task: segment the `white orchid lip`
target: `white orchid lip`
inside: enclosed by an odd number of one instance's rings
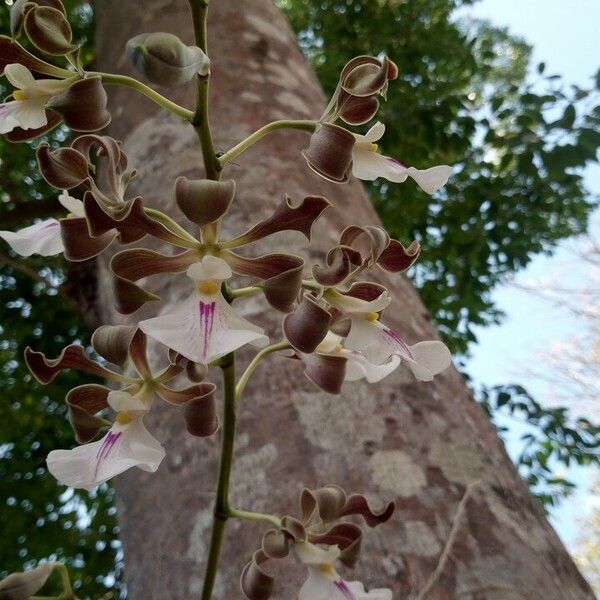
[[[353,151],[353,160],[352,171],[355,177],[363,180],[372,181],[380,177],[396,183],[401,183],[410,177],[428,194],[433,194],[446,184],[452,172],[452,168],[447,165],[440,165],[421,170],[413,167],[407,167],[394,158],[385,156],[378,153],[378,146],[376,142],[385,134],[385,125],[378,121],[365,135],[355,134],[356,141]]]
[[[189,297],[164,315],[139,322],[139,327],[143,332],[171,348],[190,360],[203,364],[208,364],[248,343],[260,346],[268,344],[268,338],[261,329],[235,313],[221,293],[221,283],[231,277],[232,273],[228,264],[220,258],[206,255],[201,261],[190,266],[186,274],[195,282],[195,289]]]

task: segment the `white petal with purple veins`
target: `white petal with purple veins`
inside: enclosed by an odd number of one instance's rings
[[[44,256],[49,256],[58,254],[64,250],[61,236],[59,220],[54,219],[48,219],[24,228],[15,232],[7,231],[0,231],[0,237],[6,241],[16,253],[26,257],[36,254]]]
[[[136,418],[124,426],[116,422],[100,441],[82,445],[71,450],[57,450],[50,452],[47,458],[48,468],[52,475],[66,485],[89,490],[98,485],[134,466],[150,472],[156,472],[166,452],[161,445],[146,429],[141,418]]]

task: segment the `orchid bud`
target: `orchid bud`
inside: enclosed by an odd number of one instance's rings
[[[73,83],[64,93],[54,97],[48,102],[47,107],[60,114],[67,126],[76,131],[89,132],[96,131],[105,127],[109,124],[111,117],[107,109],[107,95],[101,83],[101,77],[89,77]]]
[[[38,147],[36,152],[37,156],[38,166],[43,177],[49,184],[58,189],[65,190],[73,189],[85,181],[89,177],[88,168],[88,163],[85,156],[73,148],[61,148],[51,151],[47,142],[43,142]]]
[[[353,134],[345,129],[336,125],[324,122],[311,136],[309,147],[302,153],[310,168],[323,177],[335,183],[345,183],[349,178],[352,162],[352,152],[355,142],[355,138]]]
[[[27,36],[35,47],[47,54],[54,55],[64,55],[72,51],[77,47],[72,44],[72,32],[71,27],[64,14],[59,10],[50,6],[34,6],[25,13],[23,24]]]
[[[10,25],[11,33],[13,37],[20,35],[25,14],[31,7],[40,6],[48,6],[58,10],[63,14],[65,14],[65,10],[61,0],[16,0],[10,10]]]
[[[174,87],[182,85],[188,82],[197,74],[204,75],[208,73],[210,62],[205,53],[198,46],[187,46],[176,36],[170,33],[158,32],[138,35],[128,41],[126,47],[127,54],[136,68],[152,82],[164,86]]]
[[[231,180],[220,181],[204,180],[190,180],[183,176],[176,179],[175,190],[176,202],[181,210],[189,220],[201,226],[216,222],[227,212],[235,194],[235,182]]]

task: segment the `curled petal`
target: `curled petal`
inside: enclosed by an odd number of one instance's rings
[[[305,365],[305,375],[316,385],[324,391],[330,394],[337,395],[341,392],[341,388],[344,381],[346,373],[347,359],[341,356],[337,356],[314,354],[307,354],[302,357]]]
[[[175,255],[164,255],[154,251],[140,248],[122,250],[115,255],[111,261],[111,269],[116,276],[132,281],[136,281],[144,277],[162,273],[178,273],[186,271],[189,266],[198,261],[198,255],[192,251],[188,251]]]
[[[325,286],[335,286],[340,284],[349,277],[354,270],[363,263],[362,254],[347,246],[336,246],[327,253],[325,266],[317,265],[313,265],[313,276],[318,283]]]
[[[335,183],[344,183],[348,181],[352,166],[353,155],[352,151],[355,143],[354,135],[342,127],[329,123],[322,123],[311,136],[309,146],[302,154],[310,168],[324,178]]]
[[[388,233],[382,227],[376,226],[368,226],[364,227],[356,226],[348,226],[342,233],[340,239],[340,245],[352,247],[356,243],[362,238],[366,240],[368,245],[368,256],[366,260],[371,264],[376,262],[389,244],[390,240]]]
[[[312,296],[305,294],[302,301],[295,312],[284,317],[282,326],[283,331],[287,338],[294,347],[301,352],[309,354],[313,352],[325,337],[329,329],[332,319],[331,314],[319,304]]]
[[[139,375],[144,379],[151,378],[152,374],[148,361],[147,354],[147,337],[140,329],[136,329],[129,344],[128,351],[129,356]]]
[[[34,254],[38,254],[42,256],[51,256],[61,253],[64,249],[61,236],[60,223],[55,219],[51,218],[24,228],[15,232],[7,231],[0,231],[0,238],[5,240],[9,244],[13,251],[22,256],[28,257]]]
[[[42,589],[54,569],[60,563],[54,562],[45,562],[28,571],[12,573],[0,581],[0,600],[26,600]]]
[[[77,441],[79,444],[88,442],[94,438],[106,421],[93,415],[108,407],[108,395],[111,390],[105,386],[94,384],[85,384],[72,389],[67,395],[66,400],[68,406],[69,420],[75,432]]]
[[[159,301],[160,297],[155,294],[151,293],[132,282],[128,280],[116,277],[114,290],[115,298],[115,308],[121,314],[130,314],[136,311],[148,302],[155,301]]]
[[[73,77],[73,72],[68,70],[57,67],[40,59],[24,49],[19,43],[7,36],[1,34],[0,39],[0,70],[4,70],[9,64],[20,64],[35,72],[61,78]]]
[[[36,151],[38,166],[42,175],[47,182],[54,187],[61,190],[69,190],[81,184],[88,179],[89,175],[88,166],[88,161],[84,155],[78,151],[72,148],[59,148],[51,151],[48,142],[43,142],[38,147]]]
[[[329,522],[338,519],[346,503],[347,496],[345,491],[337,485],[330,484],[314,490],[306,488],[303,489],[300,497],[302,520],[305,524],[316,518],[325,522]]]
[[[337,102],[337,109],[336,111],[340,118],[350,125],[361,125],[371,120],[376,114],[379,108],[379,101],[375,96],[361,97],[354,96],[341,89]]]
[[[342,517],[352,515],[361,515],[369,527],[375,527],[389,520],[393,514],[395,509],[395,503],[391,500],[383,509],[376,511],[371,508],[365,496],[360,494],[352,494],[346,501],[340,512],[339,516]]]
[[[289,516],[284,516],[281,521],[281,531],[289,538],[293,540],[302,542],[306,541],[307,533],[305,528],[303,524],[298,520],[293,517]]]
[[[128,358],[129,347],[132,339],[137,329],[135,326],[118,325],[103,325],[96,329],[91,338],[91,343],[97,353],[110,362],[121,367],[125,364]]]
[[[117,232],[113,230],[94,237],[90,236],[87,221],[84,217],[60,219],[60,231],[64,248],[64,254],[67,259],[73,262],[79,262],[88,260],[98,255],[111,245],[116,237]]]
[[[27,347],[24,354],[26,363],[29,369],[39,382],[43,384],[49,383],[62,371],[68,369],[74,369],[102,377],[117,381],[122,381],[123,377],[118,374],[103,367],[88,357],[83,347],[79,345],[70,345],[65,347],[57,359],[47,359],[43,353],[35,351]]]
[[[314,533],[309,535],[309,541],[314,544],[322,544],[330,546],[337,546],[341,551],[338,559],[349,568],[353,568],[356,564],[360,556],[360,550],[363,532],[357,525],[350,523],[338,523],[324,533],[316,534]]]
[[[421,249],[419,241],[413,241],[408,247],[404,247],[398,240],[391,240],[386,249],[382,252],[377,260],[378,265],[387,271],[396,273],[405,271],[418,259]]]
[[[182,176],[177,179],[175,185],[175,196],[177,204],[186,217],[191,221],[202,226],[218,221],[228,210],[235,195],[236,186],[233,180],[216,181],[208,180],[191,180]]]
[[[196,395],[182,404],[182,408],[188,432],[193,436],[204,437],[213,435],[218,430],[219,420],[217,414],[215,402],[215,394],[216,386],[211,383],[201,383],[194,386]]]
[[[283,312],[288,312],[292,311],[302,289],[302,275],[304,263],[302,259],[297,258],[297,264],[265,280],[261,285],[265,296],[270,305]]]
[[[262,566],[268,559],[267,555],[261,550],[258,550],[253,556],[252,560],[245,566],[240,579],[240,586],[245,596],[250,600],[267,600],[271,596],[274,586],[274,578],[263,570]]]
[[[262,547],[263,551],[269,558],[278,559],[285,558],[289,553],[290,545],[290,541],[283,532],[276,529],[271,529],[264,534],[262,542]]]
[[[252,258],[243,257],[231,251],[224,251],[221,256],[231,267],[235,273],[254,277],[266,280],[278,276],[303,264],[303,260],[297,256],[286,254],[275,253]]]
[[[368,56],[359,56],[348,62],[342,71],[340,79],[341,88],[348,93],[354,96],[361,97],[365,97],[384,92],[391,74],[393,74],[393,64],[386,56],[382,61],[374,57]]]
[[[10,9],[10,25],[11,33],[14,38],[18,37],[21,33],[23,22],[24,12],[26,12],[26,5],[32,0],[16,0],[12,5]],[[35,4],[46,6],[51,6],[66,15],[64,6],[60,0],[36,0]]]
[[[26,12],[23,22],[24,29],[27,36],[36,48],[47,54],[58,56],[59,55],[64,55],[76,49],[72,43],[72,31],[68,21],[65,16],[64,11],[50,6],[35,6]]]
[[[278,232],[291,230],[300,231],[309,241],[313,225],[326,208],[330,207],[330,202],[321,196],[306,196],[301,204],[296,207],[292,206],[290,199],[287,195],[272,215],[259,223],[245,233],[225,244],[231,247],[246,244],[259,240]]]

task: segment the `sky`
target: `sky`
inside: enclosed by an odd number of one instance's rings
[[[557,73],[564,76],[567,82],[586,87],[600,66],[598,43],[600,31],[600,0],[482,0],[462,13],[490,20],[494,24],[508,27],[511,32],[520,36],[533,46],[533,65],[544,60],[547,74]],[[494,295],[497,306],[508,315],[502,325],[478,330],[479,343],[474,349],[467,369],[478,381],[490,385],[509,382],[523,383],[540,402],[548,392],[548,385],[527,375],[527,366],[539,359],[539,352],[552,341],[576,333],[581,324],[544,302],[507,284],[498,288]],[[551,521],[568,547],[575,549],[581,515],[589,511],[599,501],[590,494],[590,485],[594,475],[587,470],[571,468],[566,475],[578,483],[578,492],[551,514]],[[553,257],[538,257],[517,278],[517,283],[527,284],[547,277],[549,273],[560,273],[572,258],[565,249],[560,249]],[[600,169],[596,166],[586,171],[586,182],[591,193],[600,194]],[[506,447],[514,454],[519,446],[510,439]],[[594,229],[600,232],[600,215],[596,215]],[[574,283],[585,275],[570,274]]]

